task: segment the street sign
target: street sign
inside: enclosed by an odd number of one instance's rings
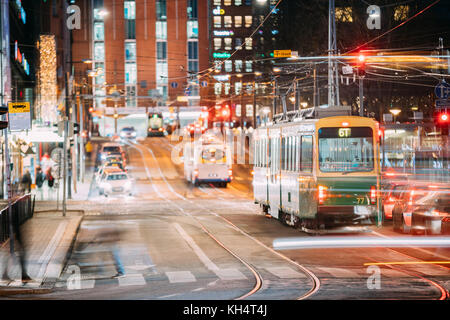
[[[206,81],[202,81],[201,84],[202,87],[207,87],[208,86],[208,82]]]
[[[435,105],[436,109],[450,109],[450,100],[442,99],[440,99],[435,101]]]
[[[191,91],[190,87],[186,87],[185,91],[184,92],[186,96],[190,96],[191,95]]]
[[[350,66],[346,65],[342,67],[342,70],[343,74],[353,74],[353,68]]]
[[[437,98],[441,99],[445,99],[449,98],[450,94],[450,85],[443,81],[442,80],[435,88],[435,94]]]
[[[8,103],[9,115],[9,125],[10,131],[16,131],[31,130],[31,125],[30,102],[19,102],[17,103]]]
[[[171,82],[171,87],[173,88],[177,88],[178,87],[178,83],[176,82]]]
[[[292,53],[291,50],[274,50],[274,57],[277,58],[287,58],[291,57]]]

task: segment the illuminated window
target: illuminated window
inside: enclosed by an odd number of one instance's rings
[[[156,21],[156,39],[166,40],[167,38],[167,22],[165,21]]]
[[[219,61],[215,61],[214,64],[215,64],[215,68],[216,70],[221,71],[222,69],[222,63]]]
[[[94,45],[94,60],[98,60],[101,61],[105,59],[105,46],[103,42],[95,42]]]
[[[222,90],[222,84],[220,83],[215,83],[214,87],[214,91],[216,95],[220,95]]]
[[[245,16],[245,27],[248,28],[252,26],[252,16]]]
[[[98,40],[103,41],[104,39],[104,23],[102,22],[94,22],[94,40]]]
[[[235,85],[235,94],[237,95],[241,93],[242,89],[242,82],[237,82],[233,85]]]
[[[409,6],[405,5],[401,5],[394,8],[394,20],[397,21],[402,21],[407,19],[408,18],[409,10]]]
[[[214,38],[214,49],[217,50],[221,48],[222,46],[222,39],[220,38]]]
[[[193,39],[198,38],[198,21],[196,20],[194,21],[187,21],[187,35],[189,39]]]
[[[214,16],[214,20],[213,18],[214,23],[214,27],[217,28],[221,28],[222,24],[221,23],[221,16]]]
[[[125,83],[128,84],[136,84],[137,82],[137,69],[136,62],[126,62],[125,65]]]
[[[245,49],[248,50],[252,50],[252,38],[245,38]]]
[[[135,2],[133,1],[124,1],[124,18],[127,19],[136,19],[136,13]]]
[[[254,71],[252,69],[252,61],[246,61],[245,64],[245,70],[246,72],[250,72]]]
[[[338,7],[336,8],[335,9],[335,16],[337,21],[346,22],[353,22],[352,13],[352,8],[350,7]]]
[[[235,27],[237,28],[242,27],[242,16],[236,16],[234,17],[235,23]]]
[[[231,60],[227,60],[224,62],[224,66],[225,72],[232,72],[232,62]]]
[[[243,64],[242,60],[235,60],[235,71],[238,72],[242,72],[242,68]]]
[[[167,61],[158,61],[156,65],[156,78],[157,84],[167,84],[168,82],[168,65]]]
[[[224,27],[229,28],[233,27],[232,26],[232,17],[230,16],[224,16]]]
[[[125,41],[125,60],[136,60],[136,42],[131,42],[127,41],[126,43]]]
[[[235,0],[234,3],[235,6],[239,6],[242,5],[242,0]]]
[[[221,0],[214,0],[213,4],[215,5],[219,5],[220,6],[221,4]]]
[[[224,49],[227,50],[232,50],[232,38],[225,38],[224,41]]]
[[[231,4],[231,0],[224,0],[224,6],[230,6]]]
[[[227,83],[224,83],[224,94],[227,95],[230,93],[231,84],[229,82],[225,82]]]

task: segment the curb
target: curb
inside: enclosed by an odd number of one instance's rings
[[[30,294],[47,294],[53,292],[53,288],[14,288],[7,287],[3,288],[0,289],[0,297],[13,295]]]

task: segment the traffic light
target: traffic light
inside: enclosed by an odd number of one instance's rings
[[[449,113],[446,109],[445,111],[440,111],[435,113],[435,126],[441,129],[441,135],[446,136],[448,135],[448,128],[450,124],[450,111]]]
[[[227,105],[223,108],[222,109],[222,117],[224,118],[228,118],[230,114],[230,111],[228,105]]]
[[[94,108],[92,107],[89,108],[89,113],[90,113],[94,112]]]
[[[365,76],[365,70],[366,56],[362,53],[360,52],[358,55],[357,65],[358,71],[359,76]]]
[[[8,113],[8,107],[6,106],[0,106],[0,115],[4,115]],[[4,129],[8,128],[8,121],[0,121],[0,129]]]

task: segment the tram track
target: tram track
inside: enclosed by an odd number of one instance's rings
[[[193,201],[186,198],[174,190],[173,188],[167,180],[160,167],[152,149],[140,143],[133,144],[127,143],[128,145],[137,150],[142,156],[146,172],[149,179],[152,184],[154,189],[160,198],[173,205],[183,214],[192,218],[208,236],[250,270],[255,279],[255,286],[247,293],[235,298],[235,300],[242,300],[254,295],[262,289],[264,280],[258,270],[248,262],[237,254],[223,243],[200,221],[173,201],[164,197],[153,183],[142,151],[139,147],[146,149],[151,156],[155,163],[155,166],[161,178],[173,194],[180,199],[194,205],[215,217],[220,218],[234,229],[255,242],[273,254],[289,263],[294,265],[312,281],[312,287],[305,293],[297,297],[297,300],[301,300],[306,299],[315,294],[320,289],[320,280],[312,271],[274,250],[250,235],[227,219],[215,212]]]

